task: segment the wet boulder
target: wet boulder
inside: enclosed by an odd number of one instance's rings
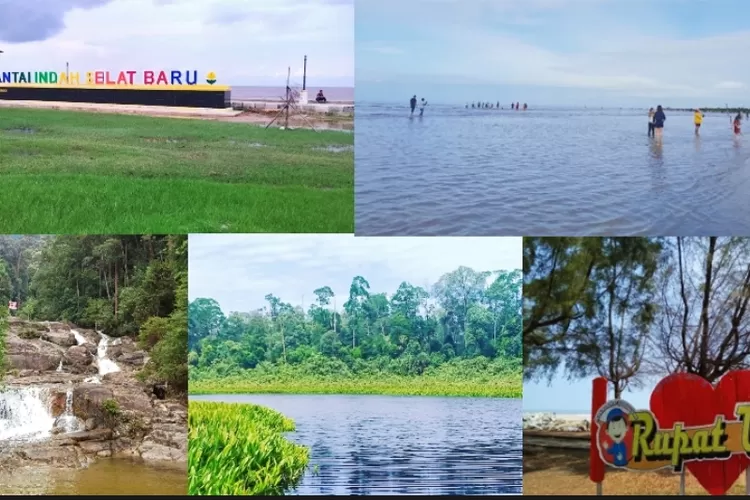
[[[93,356],[85,345],[75,345],[67,349],[64,356],[64,362],[69,371],[73,373],[81,374],[89,372],[89,366],[93,360]]]
[[[11,369],[19,370],[52,371],[56,370],[63,356],[59,347],[55,345],[47,343],[43,343],[37,340],[33,341],[21,339],[10,335],[6,340],[6,361]]]
[[[105,386],[98,384],[83,384],[74,388],[73,393],[73,414],[77,417],[85,421],[91,418],[95,419],[97,424],[103,423],[104,419],[104,413],[103,406],[105,401],[114,398],[112,390]]]
[[[57,331],[50,331],[42,334],[41,338],[46,341],[60,346],[65,347],[75,346],[77,343],[75,337],[71,332]]]

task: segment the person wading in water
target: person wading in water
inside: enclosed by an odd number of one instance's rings
[[[654,115],[654,136],[659,143],[663,137],[663,132],[664,124],[666,120],[666,116],[661,105],[658,105],[656,111]]]
[[[696,108],[694,114],[695,135],[698,136],[700,135],[700,128],[702,123],[703,115],[700,109]]]
[[[416,108],[417,101],[417,97],[415,94],[410,100],[411,115],[413,115]]]
[[[648,115],[648,136],[653,138],[654,134],[654,108],[652,107],[653,108],[649,108]]]

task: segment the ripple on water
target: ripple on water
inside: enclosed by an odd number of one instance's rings
[[[310,469],[294,493],[302,495],[317,494],[401,494],[464,495],[521,494],[522,473],[521,400],[504,400],[488,398],[440,398],[365,396],[240,395],[216,396],[198,396],[194,399],[256,403],[275,409],[295,420],[297,431],[289,434],[289,438],[311,448]]]
[[[434,107],[422,120],[410,119],[399,109],[382,106],[359,106],[356,118],[356,233],[362,235],[573,235],[673,234],[677,235],[750,234],[750,143],[748,139],[733,140],[723,114],[707,114],[699,140],[693,134],[692,114],[669,113],[663,145],[659,146],[647,138],[644,114],[636,111],[610,110],[531,110],[525,113],[506,110],[470,110]]]

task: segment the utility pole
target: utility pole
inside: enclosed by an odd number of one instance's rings
[[[306,90],[306,73],[307,59],[307,55],[304,56],[303,71],[303,85],[302,89],[303,91]]]

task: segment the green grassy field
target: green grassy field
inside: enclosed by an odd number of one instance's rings
[[[52,110],[0,109],[0,182],[4,188],[0,200],[0,233],[112,233],[267,232],[353,232],[353,176],[354,172],[353,133],[331,131],[267,129],[249,124],[187,119],[159,118]]]
[[[309,458],[308,448],[290,442],[281,433],[295,430],[294,422],[274,410],[251,404],[236,404],[192,401],[189,408],[189,495],[281,495],[296,485],[304,474]]]

